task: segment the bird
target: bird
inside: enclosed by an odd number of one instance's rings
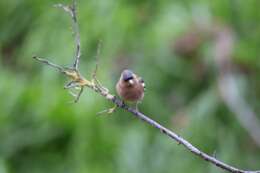
[[[124,70],[123,70],[119,79],[116,85],[116,89],[117,93],[122,99],[124,101],[134,103],[136,104],[136,109],[138,112],[138,105],[143,99],[144,98],[145,86],[144,80],[133,72],[132,70],[126,69]]]
[[[143,99],[144,98],[145,84],[143,79],[134,73],[133,72],[132,70],[126,69],[124,70],[123,70],[117,83],[115,87],[116,89],[117,94],[121,97],[124,103],[126,102],[135,103],[135,110],[138,111],[138,105]],[[108,113],[109,114],[113,113],[116,110],[117,106],[116,104],[115,106],[106,110],[99,112],[98,114]]]

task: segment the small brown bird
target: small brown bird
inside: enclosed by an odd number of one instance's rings
[[[122,72],[119,80],[116,85],[116,90],[119,96],[125,101],[132,102],[136,103],[136,108],[138,111],[138,102],[139,104],[142,100],[144,96],[145,86],[144,80],[140,77],[135,74],[130,70],[127,69]]]
[[[138,102],[139,104],[142,100],[144,96],[145,86],[145,84],[142,78],[133,73],[131,70],[130,70],[127,69],[122,72],[120,77],[116,85],[116,89],[117,93],[123,100],[123,101],[135,103],[136,109],[138,112]],[[98,114],[106,113],[110,114],[114,112],[117,107],[117,105],[115,105],[115,106],[109,109],[99,112]]]

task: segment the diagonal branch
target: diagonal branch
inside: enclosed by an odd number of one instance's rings
[[[216,159],[216,158],[205,153],[201,151],[186,140],[172,131],[150,118],[144,114],[126,105],[119,99],[115,97],[112,98],[112,96],[108,94],[106,97],[106,98],[114,103],[119,107],[131,113],[137,117],[138,118],[149,124],[159,130],[160,130],[160,132],[168,136],[172,139],[176,141],[177,143],[182,145],[183,146],[191,152],[196,155],[208,162],[209,162],[215,165],[220,168],[229,172],[236,173],[260,173],[260,170],[256,171],[251,171],[241,170],[232,166],[229,165],[221,161]]]
[[[73,0],[72,7],[65,6],[61,4],[56,5],[62,8],[66,11],[69,12],[72,17],[73,21],[74,28],[76,36],[76,54],[75,61],[73,65],[73,69],[67,69],[53,63],[45,59],[35,57],[33,58],[42,63],[46,64],[57,69],[62,72],[70,78],[71,78],[73,84],[76,84],[77,87],[81,87],[80,93],[76,99],[78,100],[80,95],[83,91],[83,87],[87,87],[94,91],[116,105],[118,107],[127,111],[131,113],[136,117],[142,120],[157,129],[162,133],[174,140],[179,144],[183,146],[188,150],[206,161],[215,165],[220,168],[229,172],[236,173],[260,173],[260,171],[247,171],[238,169],[218,160],[214,157],[207,154],[201,151],[186,140],[170,130],[150,118],[144,114],[128,106],[121,100],[115,96],[109,93],[109,90],[101,85],[102,84],[95,82],[98,81],[94,79],[88,80],[83,77],[78,70],[78,67],[80,55],[80,35],[79,35],[77,22],[75,0]],[[94,78],[96,77],[97,67],[96,65],[93,77]],[[98,57],[99,51],[99,47],[97,55]]]

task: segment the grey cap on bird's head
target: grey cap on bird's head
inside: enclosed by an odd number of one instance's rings
[[[130,70],[129,69],[125,69],[122,73],[122,78],[125,82],[126,81],[133,79],[133,77],[134,73]]]

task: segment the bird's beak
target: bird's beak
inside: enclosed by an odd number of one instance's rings
[[[131,78],[131,80],[129,80],[129,82],[132,86],[134,83],[134,82]]]

